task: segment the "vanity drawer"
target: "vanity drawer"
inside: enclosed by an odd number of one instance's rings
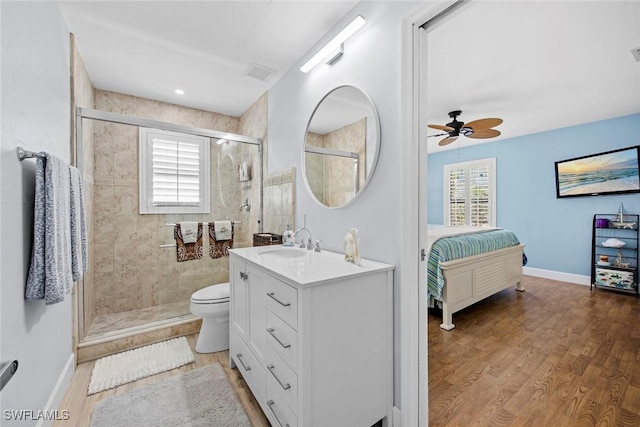
[[[267,409],[267,416],[274,427],[297,427],[298,423],[296,415],[287,404],[278,389],[282,389],[274,379],[270,379],[267,383],[267,389],[266,387],[267,395],[266,403]]]
[[[297,370],[298,352],[298,336],[297,331],[292,328],[279,317],[269,310],[267,310],[267,341],[270,345],[289,365],[292,369]]]
[[[267,276],[266,284],[267,306],[270,309],[288,323],[292,328],[297,328],[298,307],[297,294],[297,289],[282,282],[272,277]]]
[[[297,413],[298,396],[298,377],[295,371],[290,368],[280,356],[272,348],[268,348],[267,353],[267,381],[275,381],[275,382],[282,397],[293,411],[295,413]]]
[[[253,393],[258,400],[263,399],[265,395],[265,371],[251,352],[233,329],[230,332],[230,354],[237,367]]]

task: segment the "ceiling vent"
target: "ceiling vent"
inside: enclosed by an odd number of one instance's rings
[[[265,66],[258,64],[252,63],[244,74],[248,76],[264,82],[270,79],[276,72],[276,70],[271,69]]]
[[[640,62],[640,47],[632,49],[631,48],[631,52],[637,62]]]

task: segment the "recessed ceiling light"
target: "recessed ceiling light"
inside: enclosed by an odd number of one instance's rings
[[[183,95],[184,93],[185,92],[181,89],[175,89],[174,92],[179,95]]]

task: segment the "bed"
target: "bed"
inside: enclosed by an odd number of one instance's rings
[[[507,288],[512,287],[521,292],[525,290],[522,285],[523,245],[511,231],[498,228],[482,227],[463,227],[429,226],[428,233],[427,251],[429,255],[427,276],[428,302],[429,307],[438,306],[442,308],[442,329],[449,330],[453,329],[452,314]]]

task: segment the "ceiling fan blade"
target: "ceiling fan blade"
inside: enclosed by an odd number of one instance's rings
[[[503,120],[499,118],[484,118],[486,119],[481,119],[469,122],[462,125],[465,127],[472,128],[474,131],[479,130],[488,129],[499,125],[503,123]]]
[[[429,124],[428,127],[431,128],[449,132],[454,131],[454,128],[447,126],[441,125]]]
[[[498,136],[501,134],[500,131],[493,129],[482,129],[480,130],[474,130],[472,134],[471,135],[467,135],[467,137],[476,139],[480,139],[493,138]]]
[[[459,137],[447,137],[440,141],[438,145],[440,146],[444,146],[449,144],[455,141]]]

